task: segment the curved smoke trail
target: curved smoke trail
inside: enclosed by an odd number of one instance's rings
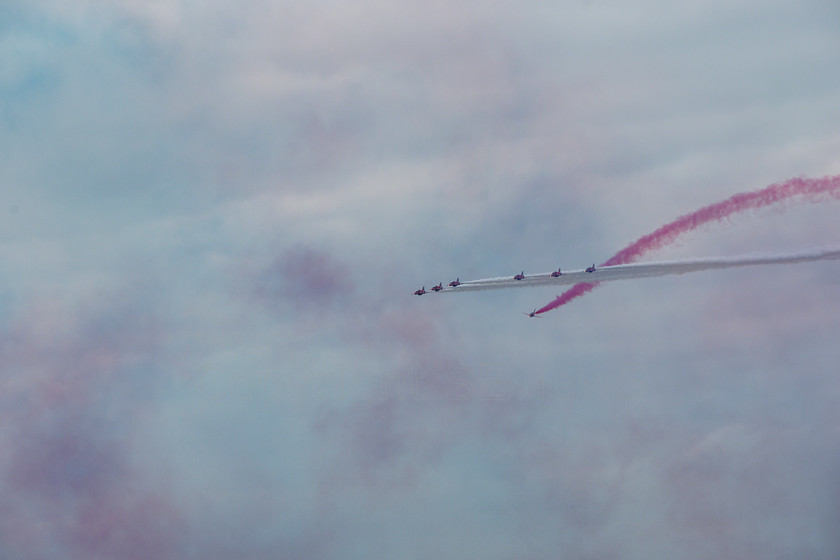
[[[782,183],[773,184],[758,191],[739,193],[723,201],[702,208],[662,226],[653,232],[640,238],[617,253],[599,266],[617,265],[633,262],[644,254],[661,248],[675,241],[679,236],[700,226],[715,221],[720,221],[732,215],[751,209],[756,209],[800,197],[809,202],[820,202],[829,197],[840,199],[840,176],[827,176],[818,179],[794,178]],[[559,307],[595,288],[598,283],[578,283],[551,302],[536,311],[542,313]]]

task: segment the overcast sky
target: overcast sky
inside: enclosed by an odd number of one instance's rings
[[[413,290],[452,280],[580,268],[604,260],[640,236],[695,208],[791,178],[840,175],[840,8],[834,0],[542,1],[0,0],[0,557],[12,559],[427,559],[836,559],[840,553],[840,283],[834,262],[721,271],[608,284],[535,322],[520,314],[550,302],[558,292],[547,287],[414,298]],[[689,234],[650,259],[739,255],[840,244],[839,201],[758,210]]]

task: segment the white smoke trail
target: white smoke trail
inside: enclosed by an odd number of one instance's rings
[[[527,274],[523,280],[513,280],[512,276],[465,281],[456,287],[445,287],[438,293],[447,293],[541,286],[552,286],[654,277],[718,269],[748,266],[801,263],[823,260],[840,260],[840,248],[824,248],[796,253],[723,257],[627,264],[601,267],[591,274],[581,270],[564,272],[558,277],[552,277],[551,273]]]

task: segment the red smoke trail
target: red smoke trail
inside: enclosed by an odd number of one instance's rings
[[[662,226],[653,232],[640,238],[600,265],[607,266],[630,263],[647,253],[661,248],[673,242],[681,235],[713,221],[720,221],[732,215],[746,210],[755,209],[800,197],[809,202],[821,202],[829,196],[840,200],[840,176],[827,176],[817,179],[795,178],[782,183],[774,184],[754,192],[739,193],[723,201],[702,208]],[[599,283],[578,283],[536,312],[541,313],[554,309],[594,289]]]

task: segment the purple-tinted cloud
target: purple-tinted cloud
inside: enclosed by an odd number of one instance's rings
[[[146,487],[129,460],[133,424],[155,379],[149,368],[158,346],[155,323],[142,313],[124,308],[88,315],[85,311],[73,313],[59,304],[32,310],[4,333],[0,354],[5,392],[1,432],[4,444],[0,473],[3,512],[0,533],[9,558],[178,558],[180,515],[161,493]]]
[[[287,304],[299,310],[312,306],[320,309],[353,292],[353,286],[349,267],[326,252],[306,247],[297,247],[287,250],[273,262],[265,268],[258,283],[257,290],[260,296],[275,304]]]
[[[361,401],[330,408],[313,424],[318,433],[340,443],[337,451],[340,455],[322,473],[327,488],[352,486],[359,483],[372,488],[393,488],[396,479],[410,486],[411,474],[436,457],[458,437],[456,432],[441,432],[431,427],[450,420],[467,417],[478,390],[472,374],[459,355],[455,342],[457,336],[444,336],[440,319],[429,309],[407,309],[377,299],[378,290],[358,291],[348,287],[351,265],[323,250],[298,248],[289,250],[251,280],[258,286],[254,292],[258,298],[280,312],[277,318],[284,319],[282,308],[275,307],[278,302],[299,308],[311,305],[323,310],[332,301],[340,299],[342,305],[330,307],[328,317],[320,316],[319,321],[328,321],[329,330],[339,336],[342,343],[360,346],[392,365],[386,373],[378,377]],[[366,375],[348,363],[349,375]]]
[[[837,541],[823,529],[835,524],[838,517],[837,482],[826,488],[821,481],[836,480],[838,465],[822,454],[825,448],[838,451],[838,437],[828,429],[820,435],[763,426],[759,427],[735,424],[723,427],[695,441],[668,465],[663,478],[663,487],[669,500],[671,528],[695,549],[686,557],[763,558],[827,557],[836,551]]]
[[[836,34],[824,2],[764,2],[758,19],[752,6],[720,1],[662,10],[598,3],[325,2],[20,1],[4,16],[3,45],[16,56],[5,77],[13,97],[0,140],[7,205],[19,209],[0,224],[0,390],[0,558],[214,558],[218,559],[475,557],[600,559],[744,557],[837,559],[837,419],[835,269],[821,265],[810,275],[787,269],[737,285],[701,277],[612,287],[548,320],[532,321],[519,314],[539,301],[517,296],[414,298],[410,291],[442,280],[586,265],[666,219],[741,189],[800,174],[837,173]],[[836,210],[814,216],[790,211],[767,238],[800,248],[836,234]],[[735,235],[687,239],[684,257],[723,254]],[[97,286],[132,282],[156,289],[102,300]],[[746,228],[738,231],[738,251],[767,250]]]

